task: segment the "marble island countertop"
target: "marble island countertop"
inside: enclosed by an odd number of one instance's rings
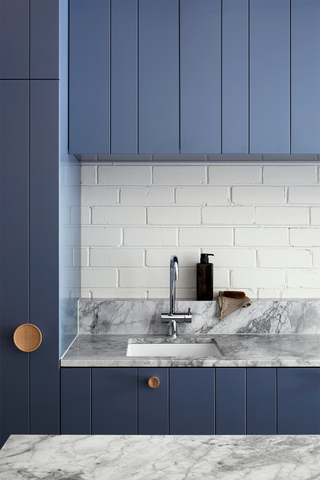
[[[282,436],[98,436],[63,435],[59,436],[33,435],[12,435],[8,440],[0,452],[0,480],[50,479],[61,480],[122,480],[126,479],[139,480],[198,480],[207,478],[221,480],[254,480],[258,479],[275,480],[307,480],[320,478],[320,436],[310,435]]]
[[[113,366],[128,367],[146,367],[150,366],[169,367],[285,367],[320,367],[320,336],[309,334],[236,334],[230,335],[226,334],[208,335],[181,335],[175,341],[160,335],[90,335],[84,334],[78,336],[61,360],[61,367],[109,367]],[[163,342],[184,343],[215,343],[222,355],[216,356],[177,356],[173,357],[157,356],[126,356],[128,343],[165,343]]]

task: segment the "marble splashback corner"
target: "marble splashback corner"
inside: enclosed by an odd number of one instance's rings
[[[290,333],[311,334],[320,334],[320,300],[252,300],[252,306],[240,309],[221,321],[217,315],[217,301],[205,302],[184,300],[177,302],[176,312],[187,312],[190,307],[193,318],[190,324],[184,323],[178,325],[179,333],[184,334],[286,334]],[[166,334],[166,325],[160,322],[161,313],[168,311],[169,304],[168,300],[99,300],[79,299],[79,334]]]

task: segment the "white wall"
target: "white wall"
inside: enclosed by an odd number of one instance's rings
[[[178,283],[178,297],[196,299],[196,267],[201,251],[215,254],[214,292],[227,289],[243,289],[253,298],[315,298],[320,296],[320,168],[315,164],[253,164],[156,166],[86,165],[81,166],[82,190],[81,199],[82,251],[73,251],[73,260],[81,269],[82,297],[147,298],[167,298],[169,282],[169,258],[172,253],[178,254],[180,266],[180,279]],[[77,208],[70,212],[70,222],[76,222]]]

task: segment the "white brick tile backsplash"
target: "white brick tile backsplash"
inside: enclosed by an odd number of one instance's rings
[[[263,228],[259,227],[249,228],[242,228],[238,227],[240,228],[235,228],[235,246],[283,246],[288,245],[288,233],[287,229],[283,228]]]
[[[263,288],[280,289],[285,287],[285,272],[282,270],[269,270],[247,269],[231,269],[231,287],[236,289],[253,288]]]
[[[157,185],[198,185],[205,184],[206,180],[206,166],[154,166],[153,169],[153,183]]]
[[[320,269],[320,249],[318,250],[312,250],[313,263],[313,267],[318,268]]]
[[[191,249],[178,247],[173,247],[169,248],[153,248],[147,249],[146,254],[146,267],[167,267],[169,271],[170,259],[171,255],[177,255],[179,263],[179,268],[191,267],[195,268],[196,264],[200,262],[200,248],[195,248]]]
[[[316,204],[320,205],[320,185],[317,186],[289,187],[289,194],[288,196],[290,204],[308,204],[312,205]]]
[[[148,288],[157,287],[162,288],[168,286],[169,283],[168,278],[168,269],[162,268],[156,269],[140,268],[122,269],[121,267],[119,278],[120,279],[119,284],[120,288]]]
[[[317,166],[263,166],[263,183],[271,185],[308,185],[317,183]]]
[[[279,290],[270,288],[271,289],[265,288],[259,288],[257,298],[262,299],[281,299],[282,297],[281,293],[279,293]]]
[[[313,207],[315,208],[311,208],[311,225],[320,225],[320,207]]]
[[[301,270],[292,270],[288,271],[288,288],[303,288],[320,289],[320,269],[318,270],[313,269],[309,271]]]
[[[116,287],[117,281],[117,273],[116,269],[104,268],[106,269],[93,269],[83,268],[81,271],[81,284],[82,288],[85,287],[89,288],[92,287]]]
[[[306,207],[294,207],[286,206],[284,207],[278,206],[276,207],[256,207],[256,224],[263,225],[308,225],[309,223],[309,209]]]
[[[155,225],[200,225],[201,221],[201,212],[200,207],[179,207],[172,206],[168,207],[148,207],[148,224]]]
[[[215,257],[209,257],[214,265],[214,267],[229,267],[227,268],[238,267],[248,268],[250,267],[254,268],[256,265],[256,251],[253,249],[232,247],[230,248],[216,248],[211,252],[207,253],[213,253]]]
[[[143,207],[135,207],[113,206],[108,207],[93,207],[92,212],[92,224],[113,225],[141,225],[146,224],[146,209]]]
[[[59,210],[60,220],[60,224],[63,225],[69,225],[71,222],[71,211],[70,207],[63,207],[61,206]]]
[[[97,267],[101,266],[112,267],[143,267],[144,253],[142,249],[126,248],[94,248],[94,247],[90,249],[90,266]]]
[[[212,228],[208,227],[204,228],[187,228],[181,227],[179,234],[179,245],[183,246],[208,247],[212,249],[216,246],[232,246],[233,233],[231,228]]]
[[[98,166],[98,183],[106,185],[149,185],[151,182],[151,167],[147,166],[115,166],[112,165],[108,166]]]
[[[72,256],[72,248],[60,248],[60,266],[61,268],[66,267],[70,267],[73,265]]]
[[[262,166],[244,166],[229,165],[225,166],[209,166],[209,184],[231,185],[242,184],[240,185],[261,184],[262,182]]]
[[[117,188],[107,187],[100,185],[96,185],[94,186],[81,186],[81,201],[82,205],[88,205],[92,206],[97,205],[107,205],[114,204],[118,203],[118,192]]]
[[[120,194],[120,200],[121,204],[139,204],[143,205],[166,204],[172,204],[174,200],[174,192],[173,188],[149,186],[150,187],[122,187]]]
[[[83,246],[120,246],[121,242],[121,228],[117,228],[89,226],[83,226],[81,229],[81,242]]]
[[[285,188],[278,186],[274,187],[264,186],[236,186],[232,188],[232,201],[234,204],[245,205],[280,205],[285,204]]]
[[[82,165],[81,168],[81,184],[94,184],[95,182],[95,166],[86,166]]]
[[[302,229],[294,228],[290,228],[290,245],[297,246],[320,246],[320,228],[306,228]]]
[[[85,267],[89,266],[89,261],[88,263],[89,257],[89,248],[74,248],[73,251],[73,265],[77,267]]]
[[[155,246],[177,246],[177,230],[174,228],[157,228],[152,226],[145,228],[124,228],[124,246],[138,246],[142,247]]]
[[[75,206],[77,207],[72,207],[71,212],[71,223],[75,225],[86,225],[90,224],[91,219],[91,215],[90,208],[86,206],[80,207]]]
[[[319,299],[320,295],[320,288],[287,288],[282,291],[282,298],[285,299],[298,299],[296,298],[305,299]],[[273,297],[277,299],[277,296]]]
[[[202,212],[202,216],[203,224],[220,225],[237,225],[241,224],[250,225],[254,223],[254,207],[245,207],[230,206],[226,207],[203,207]]]
[[[148,293],[147,289],[127,288],[119,288],[121,287],[113,288],[112,287],[108,288],[95,287],[85,288],[83,287],[81,290],[81,298],[106,299],[126,299],[124,300],[131,299],[148,299]]]
[[[311,268],[312,264],[312,255],[310,251],[305,249],[288,248],[286,249],[277,249],[258,249],[258,263],[259,267],[295,268],[299,267],[302,268]]]
[[[224,186],[218,186],[214,187],[205,185],[200,187],[182,187],[176,189],[176,203],[186,205],[215,205],[220,204],[225,205],[229,203],[229,191],[228,187]]]

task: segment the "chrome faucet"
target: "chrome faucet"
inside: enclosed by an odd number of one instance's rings
[[[185,322],[190,324],[192,320],[192,315],[190,312],[190,308],[188,309],[188,313],[176,313],[175,309],[176,297],[176,282],[179,278],[178,258],[176,255],[172,255],[170,259],[170,298],[169,296],[170,309],[169,313],[161,313],[161,323],[168,323],[168,331],[167,335],[174,339],[177,337],[177,323],[181,323]]]

